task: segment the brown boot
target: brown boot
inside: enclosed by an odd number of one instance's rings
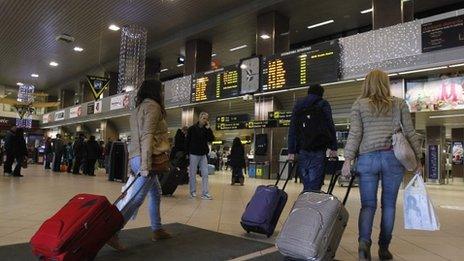
[[[152,242],[153,241],[163,240],[168,239],[173,237],[163,229],[159,229],[153,232]]]
[[[118,251],[122,251],[126,250],[126,247],[121,243],[117,234],[116,234],[111,238],[110,238],[106,244],[114,249]]]

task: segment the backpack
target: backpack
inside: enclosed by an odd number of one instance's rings
[[[308,151],[314,151],[326,149],[330,143],[331,137],[329,129],[327,125],[327,120],[324,114],[323,109],[320,104],[323,99],[319,99],[314,102],[308,106],[296,112],[297,134],[297,139],[299,142],[299,148]]]

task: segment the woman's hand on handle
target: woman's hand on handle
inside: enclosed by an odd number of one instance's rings
[[[149,175],[149,171],[147,170],[143,170],[145,171],[140,171],[140,175],[144,177],[147,177]]]
[[[350,159],[346,159],[343,165],[342,170],[342,176],[347,177],[349,177],[351,174],[351,170],[352,160]]]

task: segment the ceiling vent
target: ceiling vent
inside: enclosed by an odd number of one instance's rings
[[[56,38],[57,41],[65,42],[66,43],[70,43],[74,42],[75,38],[70,35],[66,34],[60,34],[62,35],[58,35]]]

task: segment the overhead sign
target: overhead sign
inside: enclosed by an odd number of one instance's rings
[[[238,96],[240,93],[240,71],[235,65],[210,71],[203,73],[195,74],[192,80],[191,101],[192,103],[234,97]]]
[[[124,93],[126,94],[119,95],[111,98],[110,105],[110,110],[115,110],[120,109],[129,108],[130,102],[130,96],[128,93]]]
[[[293,88],[304,87],[314,83],[325,83],[338,81],[340,76],[340,48],[337,40],[325,42],[312,46],[299,49],[292,51],[263,58],[262,67],[262,90],[265,92],[270,91],[274,91]]]
[[[464,45],[464,14],[459,16],[453,17],[437,21],[422,24],[421,32],[422,42],[422,52],[427,52],[450,48],[456,47]]]
[[[260,65],[261,61],[259,57],[254,57],[248,59],[242,60],[240,64],[241,72],[241,88],[240,93],[243,94],[254,93],[259,91],[260,83]]]
[[[227,130],[246,129],[247,125],[250,120],[250,118],[249,114],[240,114],[236,115],[230,115],[218,116],[216,119],[216,130]]]
[[[56,111],[55,114],[54,120],[57,121],[61,121],[65,119],[65,110],[59,110],[61,111]]]
[[[268,115],[268,119],[271,121],[275,121],[276,123],[275,122],[276,127],[289,127],[292,115],[292,112],[288,111],[275,111],[273,112],[269,112]]]
[[[94,106],[94,113],[97,114],[102,112],[102,102],[100,99],[99,101],[95,101]]]
[[[82,116],[82,108],[81,106],[78,106],[70,108],[70,111],[69,118],[74,118]]]
[[[98,100],[99,99],[101,95],[107,87],[110,81],[110,78],[95,76],[89,76],[88,74],[87,79],[95,99],[96,100]]]

